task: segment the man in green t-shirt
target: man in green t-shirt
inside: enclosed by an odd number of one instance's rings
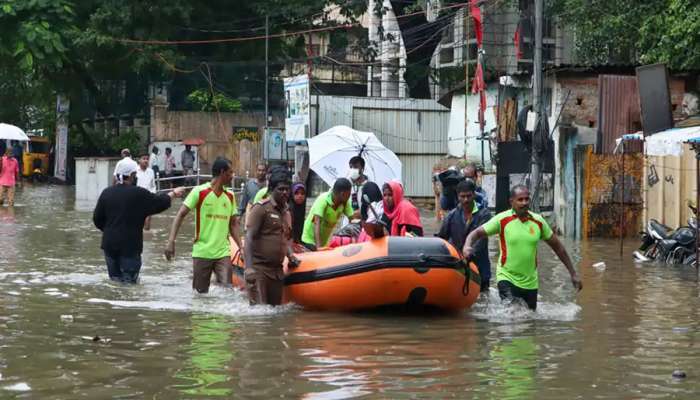
[[[232,275],[229,236],[235,241],[239,249],[243,249],[239,235],[239,225],[238,212],[234,195],[225,188],[231,184],[233,173],[230,161],[224,158],[217,158],[212,167],[212,181],[194,188],[186,198],[173,223],[164,256],[169,260],[173,258],[175,251],[175,239],[184,218],[190,211],[195,210],[195,237],[192,254],[193,262],[193,289],[200,293],[208,293],[212,271],[216,274],[217,282],[224,286],[230,286]]]
[[[497,270],[497,285],[501,299],[512,303],[516,299],[522,299],[531,310],[535,310],[537,303],[538,282],[537,261],[537,245],[540,240],[544,240],[552,249],[569,271],[574,288],[580,291],[582,287],[582,283],[575,270],[568,254],[544,218],[538,214],[529,211],[530,194],[528,188],[522,185],[516,185],[511,189],[510,196],[511,209],[497,214],[482,226],[468,235],[463,248],[463,255],[468,259],[472,257],[474,253],[473,245],[480,239],[499,233],[500,253]]]
[[[327,245],[334,228],[343,215],[349,218],[353,215],[353,211],[350,201],[350,197],[352,186],[351,182],[345,178],[340,178],[335,181],[332,191],[320,195],[315,201],[304,223],[304,227],[302,235],[302,242],[304,246],[313,251],[318,249]]]

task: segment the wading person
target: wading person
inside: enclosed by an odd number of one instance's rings
[[[354,156],[349,161],[349,171],[348,176],[352,184],[351,197],[351,202],[354,212],[353,219],[360,218],[360,209],[362,201],[362,189],[369,179],[364,173],[365,165],[365,160],[360,156]]]
[[[164,165],[164,173],[163,177],[169,178],[174,176],[174,171],[176,167],[176,162],[174,157],[172,154],[172,150],[169,146],[165,148]],[[172,188],[172,180],[167,180],[168,187]]]
[[[306,189],[303,183],[294,183],[291,188],[289,204],[292,224],[292,232],[291,234],[293,243],[297,244],[301,244],[301,240],[306,214]]]
[[[5,197],[7,197],[9,207],[14,205],[15,189],[15,185],[19,182],[21,185],[19,163],[12,155],[12,148],[6,148],[4,156],[0,160],[0,205],[4,204]]]
[[[239,233],[239,220],[237,216],[237,209],[234,194],[224,188],[230,186],[233,174],[231,162],[223,158],[217,158],[214,162],[212,168],[212,181],[195,187],[186,198],[177,215],[172,225],[165,253],[166,259],[171,260],[175,252],[175,238],[184,219],[194,209],[195,217],[195,238],[192,252],[193,264],[193,289],[200,293],[208,293],[212,273],[215,273],[217,281],[221,286],[231,286],[232,270],[230,254],[229,236],[232,237],[239,249],[242,249]]]
[[[184,178],[184,180],[186,185],[194,181],[190,176],[194,174],[195,154],[191,149],[191,145],[185,145],[185,150],[182,151],[181,156],[181,165],[183,169],[183,175],[189,178]]]
[[[156,193],[155,173],[153,169],[149,167],[150,161],[149,156],[144,154],[139,159],[139,167],[136,172],[136,185],[147,190],[152,193]],[[144,230],[150,230],[151,218],[150,216],[146,218],[144,225]]]
[[[161,165],[161,157],[159,154],[159,149],[157,146],[153,146],[152,149],[152,153],[150,154],[149,161],[149,165],[152,170],[153,170],[155,176],[161,173],[162,173],[163,169]]]
[[[582,283],[575,270],[568,254],[544,218],[539,215],[529,211],[530,195],[528,188],[522,185],[516,185],[511,189],[510,196],[511,209],[498,214],[492,218],[485,224],[470,233],[467,237],[463,250],[464,257],[470,259],[475,254],[474,243],[491,235],[500,234],[500,255],[497,270],[497,285],[501,299],[509,303],[513,302],[517,299],[524,302],[532,310],[536,310],[538,289],[537,254],[537,245],[540,240],[544,240],[552,249],[570,273],[572,285],[579,292],[582,288]]]
[[[383,208],[382,213],[379,217],[379,224],[373,214],[370,214],[365,225],[365,229],[369,235],[375,238],[382,236],[387,233],[391,236],[423,236],[423,230],[418,209],[409,201],[404,198],[404,191],[402,185],[396,181],[391,181],[383,185],[382,189],[383,201],[382,200]]]
[[[117,175],[117,184],[109,187],[102,192],[98,200],[93,216],[93,221],[96,227],[103,232],[101,247],[104,253],[110,279],[125,283],[136,283],[142,264],[141,255],[143,247],[143,228],[146,217],[159,213],[169,208],[173,197],[181,197],[184,192],[184,188],[177,188],[167,194],[156,195],[134,184],[138,167],[137,163],[129,158],[119,162],[115,171]]]
[[[113,176],[113,180],[112,185],[113,185],[117,184],[118,180],[117,175],[117,171],[118,167],[122,160],[127,159],[127,158],[131,160],[131,154],[129,148],[125,148],[120,151],[120,155],[121,159],[117,164],[114,171]]]
[[[476,184],[470,179],[466,179],[458,184],[456,188],[458,199],[458,206],[453,210],[444,218],[440,231],[435,235],[448,241],[457,249],[463,249],[468,234],[472,232],[490,220],[492,216],[488,209],[477,206],[475,199]],[[491,275],[491,266],[488,251],[488,239],[484,238],[476,242],[474,246],[474,252],[473,261],[477,264],[481,278],[481,292],[488,291]]]
[[[261,162],[256,167],[256,177],[249,179],[244,188],[238,210],[239,214],[244,219],[253,203],[253,200],[258,192],[258,191],[267,186],[267,168],[266,164]]]
[[[481,186],[476,183],[479,182],[477,173],[478,169],[474,163],[469,163],[463,170],[463,174],[466,179],[470,179],[474,182],[476,187],[475,194],[475,200],[478,204],[480,208],[488,208],[488,200],[485,192]]]
[[[290,177],[287,167],[283,165],[272,165],[268,170],[266,174],[265,181],[268,182],[272,174],[277,173],[281,173],[288,174]],[[258,190],[253,200],[253,204],[259,202],[267,198],[269,193],[268,194],[268,189],[267,184]],[[253,205],[249,203],[250,207]]]
[[[320,195],[315,201],[305,221],[302,236],[302,242],[305,247],[310,250],[315,251],[320,248],[328,245],[331,234],[337,223],[343,215],[349,218],[353,215],[353,210],[349,200],[352,187],[351,183],[348,179],[340,178],[335,181],[332,190]]]
[[[284,282],[283,262],[286,255],[289,259],[290,268],[295,266],[299,263],[292,253],[291,246],[291,217],[288,206],[290,190],[290,182],[287,173],[275,173],[270,177],[268,187],[270,196],[266,199],[253,205],[248,216],[246,228],[245,275],[246,287],[251,305],[262,304],[277,305],[281,304]]]

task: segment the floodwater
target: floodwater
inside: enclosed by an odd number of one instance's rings
[[[235,291],[216,288],[208,295],[196,295],[190,290],[192,221],[183,226],[177,245],[177,259],[169,264],[160,256],[175,209],[154,218],[153,231],[145,236],[141,284],[125,287],[108,281],[99,245],[100,235],[91,223],[91,204],[75,204],[72,188],[24,185],[14,208],[0,207],[0,398],[63,399],[289,398],[322,399],[367,398],[578,399],[697,399],[700,388],[700,337],[698,333],[699,288],[694,269],[634,264],[629,255],[637,243],[630,239],[620,259],[618,241],[566,242],[584,281],[584,291],[573,294],[566,271],[546,247],[540,250],[541,295],[537,313],[500,306],[495,290],[464,314],[448,316],[407,316],[305,312],[294,306],[250,308],[245,298]],[[686,371],[687,379],[673,379],[673,370]],[[86,340],[96,335],[103,340],[96,342]],[[602,260],[606,268],[591,267]]]

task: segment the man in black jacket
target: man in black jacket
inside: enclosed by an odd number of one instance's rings
[[[172,198],[183,196],[184,188],[177,188],[166,194],[154,194],[143,188],[135,186],[138,164],[130,158],[125,158],[116,165],[115,172],[116,184],[104,190],[99,197],[93,216],[94,225],[103,232],[101,247],[104,253],[110,279],[125,283],[137,283],[142,262],[141,257],[143,246],[143,228],[146,217],[162,212],[170,207]]]
[[[488,209],[480,206],[476,200],[476,185],[471,179],[467,179],[460,182],[456,188],[459,205],[448,214],[443,221],[441,230],[435,235],[449,241],[457,250],[463,248],[467,235],[477,229],[491,219],[492,216]],[[491,275],[491,268],[488,250],[488,239],[483,239],[476,243],[473,261],[477,264],[481,280],[481,292],[488,292]]]

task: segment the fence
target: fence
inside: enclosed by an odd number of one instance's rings
[[[695,152],[691,149],[689,144],[684,144],[681,156],[647,156],[644,165],[644,198],[646,206],[643,215],[645,221],[652,218],[673,228],[684,225],[693,212],[687,207],[688,203],[694,204],[696,200],[696,169]]]
[[[642,185],[644,158],[642,153],[624,154],[593,154],[593,146],[587,146],[587,150],[584,156],[582,222],[581,232],[583,237],[627,237],[637,235],[641,226],[640,214],[643,208]]]

